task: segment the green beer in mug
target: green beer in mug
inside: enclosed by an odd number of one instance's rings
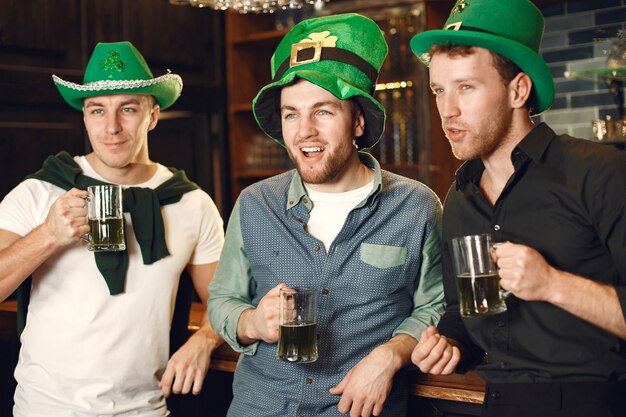
[[[308,287],[280,288],[279,297],[279,336],[277,354],[278,359],[289,362],[297,362],[304,363],[316,361],[318,356],[317,345],[316,312],[317,289]]]
[[[88,186],[87,209],[88,207],[88,219],[90,230],[87,236],[88,249],[92,251],[121,251],[126,249],[124,234],[124,224],[122,200],[122,188],[118,185],[98,185],[98,186]]]
[[[507,292],[502,290],[499,283],[500,279],[496,265],[493,259],[493,244],[491,234],[484,234],[463,236],[452,239],[452,257],[457,286],[459,301],[460,315],[466,317],[477,315],[490,315],[499,314],[507,310],[506,300]]]

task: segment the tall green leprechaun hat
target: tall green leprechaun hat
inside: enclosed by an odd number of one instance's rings
[[[550,71],[538,52],[544,29],[544,19],[539,9],[530,0],[457,0],[443,29],[426,31],[415,35],[410,42],[411,49],[426,66],[430,61],[429,50],[434,45],[461,45],[481,47],[497,53],[509,59],[533,80],[533,87],[528,103],[536,115],[549,109],[554,99],[555,87]]]
[[[285,36],[279,44],[271,59],[271,68],[272,82],[261,89],[253,102],[253,111],[257,122],[265,133],[284,146],[281,127],[280,108],[280,89],[294,82],[299,78],[304,79],[323,88],[342,100],[351,98],[358,102],[362,109],[365,121],[365,130],[363,135],[356,139],[360,148],[370,148],[378,142],[384,132],[385,112],[381,104],[373,98],[378,73],[387,54],[388,49],[380,28],[370,19],[358,14],[341,14],[305,20],[294,26]]]
[[[142,94],[154,96],[161,109],[165,109],[173,104],[181,94],[183,84],[180,76],[168,73],[155,79],[145,60],[138,50],[129,42],[118,42],[114,43],[98,43],[94,49],[86,68],[82,85],[63,80],[55,75],[51,76],[62,96],[69,105],[78,110],[82,110],[84,98],[96,96],[118,94]]]

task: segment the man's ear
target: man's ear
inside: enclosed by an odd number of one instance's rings
[[[365,126],[365,120],[363,115],[361,111],[359,111],[355,114],[354,121],[354,135],[355,137],[359,137],[363,135],[364,134]]]
[[[159,105],[155,103],[152,107],[150,115],[151,118],[148,130],[149,131],[153,130],[156,126],[157,125],[160,114],[160,107]]]
[[[525,107],[527,103],[533,86],[531,78],[524,72],[520,72],[513,78],[509,84],[509,95],[511,103],[512,108],[520,108]]]

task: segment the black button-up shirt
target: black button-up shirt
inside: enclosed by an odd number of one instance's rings
[[[487,351],[487,358],[477,368],[480,375],[489,383],[536,382],[556,380],[584,381],[599,380],[626,381],[626,342],[611,334],[549,303],[524,301],[513,296],[507,299],[508,311],[499,315],[461,319],[449,248],[450,240],[455,236],[491,232],[496,241],[509,241],[534,247],[553,267],[616,286],[622,309],[626,314],[626,153],[615,148],[565,136],[558,136],[544,123],[533,129],[514,150],[511,157],[515,170],[494,206],[485,199],[478,185],[484,166],[480,160],[467,161],[460,169],[445,201],[443,224],[443,266],[445,289],[448,307],[438,327],[441,333],[462,343],[467,350],[457,370],[462,372],[479,361]]]

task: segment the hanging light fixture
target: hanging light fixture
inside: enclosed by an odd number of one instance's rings
[[[299,9],[306,5],[312,5],[317,9],[321,9],[329,0],[169,0],[170,4],[179,5],[189,5],[202,8],[206,7],[218,10],[229,10],[236,11],[240,13],[273,13],[277,11]]]

